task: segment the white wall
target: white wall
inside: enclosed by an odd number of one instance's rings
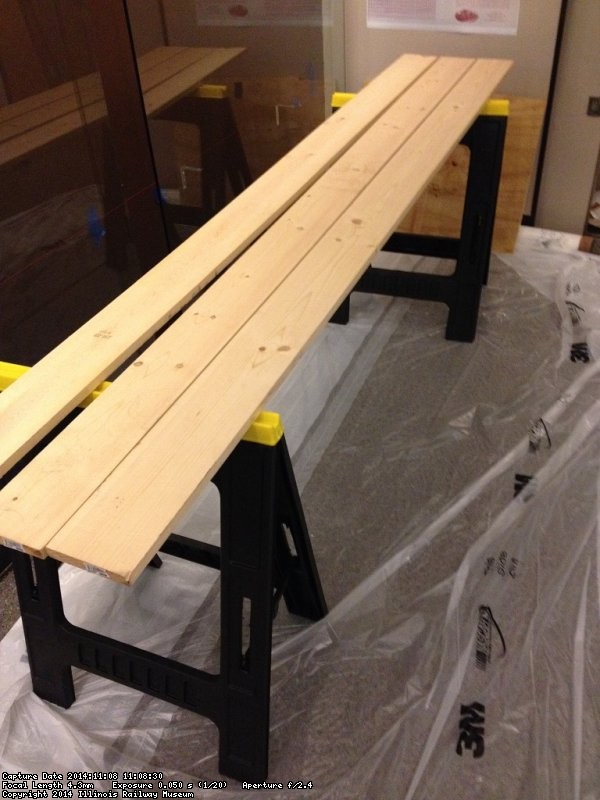
[[[543,227],[581,234],[587,215],[597,161],[600,151],[600,117],[587,117],[588,97],[600,95],[600,2],[596,0],[570,0],[566,20],[564,42],[559,65],[553,115],[551,123],[536,223]]]

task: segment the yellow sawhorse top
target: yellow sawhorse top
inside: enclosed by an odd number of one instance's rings
[[[510,103],[507,99],[491,98],[485,103],[480,112],[481,115],[494,116],[509,116],[510,110]],[[331,100],[331,109],[337,109],[342,107],[348,102],[355,97],[355,93],[347,92],[333,92]]]

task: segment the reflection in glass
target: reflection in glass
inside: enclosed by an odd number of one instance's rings
[[[153,4],[134,0],[126,0],[138,62],[155,58],[154,78],[158,80],[160,71],[173,99],[162,95],[163,109],[145,100],[157,171],[173,236],[180,238],[191,232],[294,146],[325,118],[334,84],[330,76],[328,43],[333,22],[332,3],[319,0],[242,2],[195,0],[173,3],[166,0]],[[177,70],[177,63],[188,65]]]
[[[27,0],[3,0],[0,30],[0,268],[0,360],[31,365],[118,294],[149,266],[147,256],[143,264],[132,241],[123,180],[117,169],[115,134],[118,125],[108,115],[103,76],[97,60],[98,44],[92,3],[81,0],[56,0],[34,3]],[[113,30],[126,21],[122,7],[121,18],[114,21]],[[115,3],[106,3],[102,12],[110,15]]]

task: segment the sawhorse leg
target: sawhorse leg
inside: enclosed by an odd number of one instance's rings
[[[69,707],[75,699],[69,651],[65,652],[65,622],[58,573],[59,563],[52,559],[38,559],[12,550],[13,566],[29,662],[33,690],[40,697],[65,708]]]
[[[13,550],[13,560],[34,691],[43,698],[66,708],[75,700],[71,670],[73,665],[209,717],[219,728],[219,768],[222,773],[240,780],[261,781],[267,778],[272,621],[281,595],[291,612],[316,620],[327,613],[279,416],[266,413],[260,417],[214,477],[221,496],[221,548],[177,536],[170,537],[160,550],[221,570],[221,661],[219,675],[211,674],[75,626],[64,617],[58,572],[59,563],[52,558],[38,559]],[[153,566],[160,566],[160,560],[152,559]]]
[[[445,338],[463,341],[471,341],[475,338],[482,286],[487,283],[497,200],[500,180],[507,117],[480,115],[463,141],[470,149],[470,162],[458,254],[455,271],[450,286],[447,299],[449,311]]]
[[[324,617],[326,609],[283,433],[267,426],[267,438],[259,428],[240,443],[214,479],[221,496],[221,626],[222,634],[221,675],[226,699],[220,739],[220,772],[242,778],[250,774],[266,775],[268,770],[268,750],[272,621],[279,596],[283,594],[290,612],[312,619]],[[286,538],[286,527],[293,542]]]

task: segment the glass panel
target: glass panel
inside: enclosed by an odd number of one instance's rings
[[[94,53],[100,53],[92,3],[81,0],[2,0],[0,19],[0,261],[0,360],[26,364],[34,363],[126,287],[149,265],[147,257],[141,259],[132,237],[131,216],[122,176],[117,170],[119,144],[114,120],[107,115],[102,70]],[[110,16],[120,4],[104,2],[103,13]],[[126,18],[121,5],[120,23],[126,31]],[[130,41],[124,54],[131,59]]]
[[[175,241],[190,233],[315,128],[329,112],[331,92],[335,89],[334,64],[340,64],[342,4],[320,0],[248,0],[239,4],[226,0],[126,0],[137,55],[158,176]]]

